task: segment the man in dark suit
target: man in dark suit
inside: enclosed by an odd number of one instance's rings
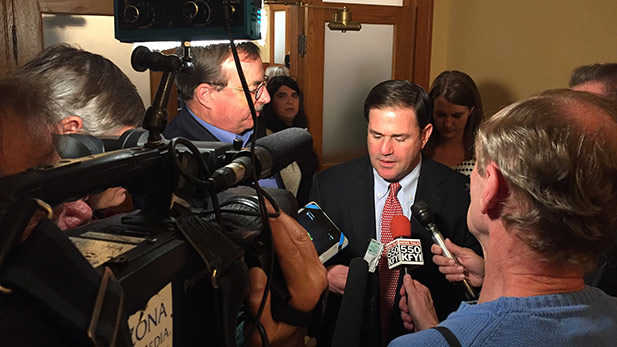
[[[247,140],[252,132],[253,122],[247,101],[244,94],[229,44],[216,44],[204,47],[192,47],[191,52],[195,68],[193,74],[177,74],[176,81],[180,96],[185,104],[182,110],[166,127],[164,134],[167,138],[181,136],[190,140],[231,142],[237,137]],[[246,42],[237,46],[242,68],[252,95],[256,110],[260,111],[264,104],[270,102],[270,97],[265,87],[266,83],[262,61],[259,54],[259,49],[254,43]]]
[[[476,239],[469,233],[466,223],[466,214],[469,203],[468,179],[447,167],[422,156],[421,151],[431,134],[432,101],[421,87],[410,82],[394,80],[380,83],[371,90],[364,104],[364,115],[368,122],[367,144],[369,155],[331,168],[317,175],[311,194],[311,199],[316,201],[349,239],[349,246],[327,263],[330,292],[337,293],[330,296],[326,324],[318,339],[319,345],[327,345],[333,328],[341,297],[344,292],[350,259],[363,256],[371,238],[382,241],[381,220],[391,183],[400,183],[401,188],[396,195],[404,215],[411,218],[410,208],[414,201],[424,200],[431,207],[436,223],[445,237],[460,242],[480,253],[480,248]],[[380,345],[405,332],[397,305],[387,308],[385,319],[374,319],[380,312],[380,291],[376,282],[374,275],[369,284],[369,297],[365,317],[366,325],[362,331],[366,345]],[[414,278],[426,285],[430,289],[440,320],[456,309],[464,297],[464,290],[448,282],[428,256],[424,266],[414,270]],[[421,239],[424,255],[430,255],[431,234],[412,219],[412,237]],[[394,303],[398,303],[399,295],[397,291]],[[387,261],[383,256],[380,262]]]
[[[232,143],[240,140],[244,148],[248,146],[249,141],[253,134],[253,119],[240,80],[229,44],[215,44],[204,47],[192,47],[191,54],[195,68],[193,74],[177,74],[176,81],[180,96],[184,104],[181,111],[169,122],[163,133],[166,138],[181,137],[195,141],[211,141]],[[263,65],[258,47],[249,41],[237,45],[238,55],[258,116],[264,105],[270,101],[270,96],[267,90]],[[259,180],[263,187],[284,188],[280,177]],[[262,125],[262,130],[255,136],[260,137],[265,136],[265,129]]]

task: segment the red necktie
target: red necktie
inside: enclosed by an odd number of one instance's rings
[[[387,257],[384,249],[379,264],[380,301],[381,312],[382,332],[386,333],[389,326],[389,321],[394,303],[396,287],[398,282],[399,270],[397,269],[390,270],[388,267]],[[390,226],[393,216],[403,214],[401,205],[396,196],[401,187],[399,183],[390,183],[390,191],[385,203],[381,220],[381,243],[385,245],[393,240]]]

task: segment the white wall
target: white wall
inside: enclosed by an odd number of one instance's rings
[[[493,113],[502,107],[524,97],[551,88],[567,87],[570,74],[575,67],[587,64],[617,61],[617,0],[516,0],[435,0],[431,70],[432,79],[444,69],[457,69],[470,74],[478,85],[488,114]]]
[[[122,43],[114,38],[114,20],[113,16],[49,15],[43,14],[43,35],[45,47],[58,43],[69,43],[80,47],[88,51],[99,54],[111,60],[128,76],[135,85],[147,108],[151,103],[150,80],[149,71],[137,72],[130,66],[130,58],[133,48],[140,44]],[[141,44],[155,50],[161,50],[178,47],[181,42],[149,42]],[[255,42],[261,49],[265,61],[269,61],[269,52],[264,39]],[[206,45],[216,41],[193,41],[193,46]],[[267,14],[263,14],[264,22],[262,26],[262,33],[267,29]]]
[[[58,43],[70,43],[76,45],[88,51],[99,54],[109,59],[117,65],[131,80],[135,84],[140,95],[146,106],[151,104],[149,72],[137,72],[133,70],[130,64],[130,58],[133,48],[133,44],[129,43],[121,43],[114,38],[114,22],[112,16],[82,16],[60,15],[43,15],[43,35],[45,47]]]

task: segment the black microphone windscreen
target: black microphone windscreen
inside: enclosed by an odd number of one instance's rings
[[[144,46],[138,46],[133,51],[131,57],[131,65],[135,71],[142,72],[148,69],[155,71],[179,72],[183,67],[183,63],[180,57],[176,55],[166,55],[159,52],[154,52]]]
[[[420,200],[414,203],[411,208],[412,214],[415,219],[423,226],[426,227],[430,224],[434,222],[433,219],[433,215],[431,209],[425,201]]]
[[[269,152],[272,157],[273,162],[272,167],[272,172],[279,171],[299,158],[309,153],[312,148],[313,139],[309,132],[305,129],[292,127],[280,131],[264,137],[257,139],[255,144],[264,148]]]
[[[353,258],[350,263],[344,294],[341,303],[333,336],[332,346],[357,346],[361,345],[360,340],[362,335],[360,332],[362,328],[363,314],[365,306],[365,299],[369,272],[368,271],[368,264],[363,258]]]

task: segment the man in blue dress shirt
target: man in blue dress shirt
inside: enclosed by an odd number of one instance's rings
[[[253,121],[247,100],[243,91],[230,46],[229,44],[217,44],[204,47],[192,47],[191,54],[195,68],[192,74],[177,74],[176,81],[184,105],[182,109],[170,122],[163,133],[166,138],[181,137],[195,141],[212,141],[232,143],[236,139],[242,141],[244,147],[248,147],[250,138],[253,134]],[[238,53],[243,71],[258,115],[263,106],[271,100],[267,89],[263,65],[258,47],[250,42],[237,44]],[[260,180],[260,184],[265,187],[283,188],[282,182],[273,178]],[[258,132],[257,137],[265,136],[265,130]]]

